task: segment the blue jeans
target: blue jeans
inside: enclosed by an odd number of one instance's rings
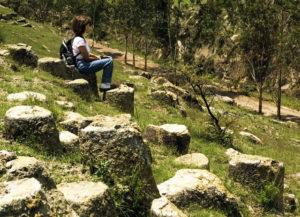
[[[103,69],[102,83],[111,83],[113,70],[113,61],[111,57],[109,58],[97,60],[90,62],[88,62],[83,59],[77,59],[76,61],[76,65],[78,69],[81,73],[95,73]]]

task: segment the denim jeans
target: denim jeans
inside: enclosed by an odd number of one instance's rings
[[[77,59],[76,61],[76,65],[78,69],[81,73],[95,73],[100,70],[103,69],[102,83],[111,83],[113,70],[113,61],[111,57],[109,58],[97,60],[90,62],[88,62],[83,59]]]

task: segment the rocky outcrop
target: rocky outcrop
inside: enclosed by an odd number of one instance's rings
[[[45,148],[56,152],[60,150],[61,148],[59,140],[59,135],[55,123],[54,118],[51,112],[43,108],[36,106],[17,106],[10,109],[6,112],[4,123],[5,132],[4,133],[7,138],[20,140],[25,139],[32,139],[37,142],[42,143],[45,147]]]
[[[130,87],[126,85],[119,85],[121,86],[117,88],[109,91],[107,91],[106,96],[109,103],[114,105],[119,108],[124,112],[132,114],[134,114],[134,88]]]
[[[17,158],[13,160],[6,163],[7,173],[7,178],[8,180],[12,180],[16,178],[20,179],[25,178],[34,178],[38,180],[43,186],[44,187],[48,189],[55,188],[55,185],[48,172],[45,168],[42,162],[33,157],[29,157],[19,156]]]
[[[85,182],[73,183],[65,183],[58,185],[58,191],[62,192],[68,202],[79,217],[93,216],[96,217],[115,217],[116,213],[115,206],[108,189],[108,186],[100,182],[96,183],[83,181]]]
[[[158,186],[159,191],[161,195],[166,197],[170,201],[179,207],[185,207],[191,204],[198,204],[203,207],[210,207],[212,206],[224,210],[228,216],[241,216],[238,210],[238,206],[237,201],[226,189],[223,184],[218,177],[211,173],[206,170],[196,169],[183,169],[176,172],[175,176],[159,185]]]
[[[161,126],[149,125],[147,126],[143,134],[143,138],[147,139],[149,141],[157,143],[176,149],[177,152],[181,154],[185,154],[188,152],[190,140],[190,136],[186,126],[182,125],[170,124],[166,124]]]
[[[68,131],[63,131],[59,133],[59,138],[62,145],[65,150],[73,150],[78,147],[79,147],[79,137],[76,135]]]
[[[184,164],[184,165],[196,167],[200,169],[209,169],[209,162],[208,158],[204,155],[200,153],[193,153],[191,154],[187,154],[179,157],[175,159],[176,164],[177,163]]]
[[[10,55],[12,58],[14,60],[20,64],[20,65],[24,65],[29,66],[36,67],[38,63],[38,58],[34,51],[33,51],[31,47],[25,44],[19,44],[17,45],[9,45],[8,48]]]
[[[47,98],[46,97],[44,94],[36,93],[37,92],[24,91],[26,92],[17,93],[8,95],[7,100],[10,101],[18,101],[22,102],[26,100],[36,100],[41,102],[45,102]]]
[[[88,126],[92,121],[90,118],[85,117],[78,113],[72,112],[65,112],[64,115],[64,121],[60,122],[61,125],[64,126],[65,129],[73,133],[74,134],[78,135],[79,131],[84,128]]]
[[[67,83],[68,86],[73,89],[74,92],[78,94],[81,98],[89,101],[90,99],[90,89],[88,81],[87,81],[83,79],[78,79],[71,81]]]
[[[111,117],[100,115],[93,118],[93,122],[88,126],[80,131],[79,135],[80,141],[80,146],[83,156],[89,158],[94,162],[100,161],[105,162],[109,162],[109,169],[113,178],[122,183],[123,179],[122,177],[132,176],[136,175],[141,182],[144,183],[142,193],[145,198],[144,204],[145,202],[149,209],[151,201],[158,196],[158,191],[152,172],[150,163],[151,161],[151,156],[149,153],[149,148],[143,141],[140,131],[135,123],[130,120],[132,116],[128,115],[122,115]]]
[[[187,217],[187,215],[186,215],[180,210],[171,202],[165,197],[163,197],[153,200],[151,208],[151,216],[154,217]]]
[[[260,190],[266,185],[271,183],[279,189],[279,192],[275,200],[275,208],[281,211],[283,210],[283,198],[284,176],[284,167],[282,162],[277,161],[270,158],[260,156],[243,154],[238,152],[233,149],[228,149],[226,153],[230,157],[229,168],[229,175],[234,178],[234,180],[255,190]]]
[[[240,135],[241,136],[245,138],[254,143],[262,145],[263,144],[261,140],[262,139],[260,139],[256,136],[253,134],[247,132],[243,132],[243,131],[239,133]]]

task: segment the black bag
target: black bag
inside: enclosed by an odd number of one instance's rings
[[[79,52],[75,57],[73,53],[72,45],[74,38],[78,35],[75,35],[70,39],[66,42],[64,39],[60,47],[60,58],[64,61],[66,65],[75,65],[76,67],[76,57],[81,53]],[[78,36],[78,37],[82,37],[83,38],[82,36]]]

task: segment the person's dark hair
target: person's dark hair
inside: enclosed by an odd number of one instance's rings
[[[73,31],[76,35],[82,36],[85,31],[86,25],[91,24],[91,19],[88,17],[81,16],[77,16],[73,18],[71,25],[71,27]]]

